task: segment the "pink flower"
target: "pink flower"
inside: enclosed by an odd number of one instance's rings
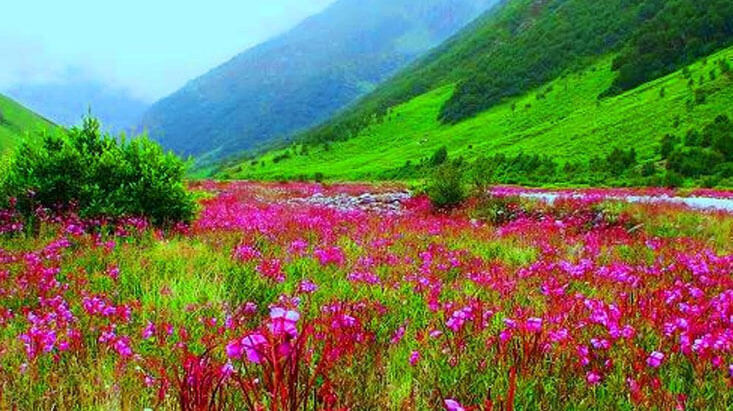
[[[309,280],[306,279],[302,281],[301,282],[299,286],[299,292],[302,293],[306,294],[310,294],[314,292],[318,289],[317,285]]]
[[[542,328],[543,320],[540,318],[534,317],[532,317],[527,320],[526,325],[527,331],[534,333],[536,333],[540,332]]]
[[[403,323],[396,331],[392,337],[390,341],[392,345],[398,344],[401,341],[405,334],[406,327]]]
[[[155,380],[152,376],[148,375],[145,375],[144,378],[144,383],[147,388],[151,388],[155,384]]]
[[[307,248],[308,247],[308,243],[303,240],[300,239],[292,241],[289,247],[289,252],[292,254],[302,255]]]
[[[414,350],[416,351],[412,351],[411,356],[410,354],[409,362],[411,366],[415,366],[420,360],[421,356],[419,352],[419,351]]]
[[[590,341],[594,348],[600,350],[606,350],[610,348],[610,344],[608,340],[605,339],[593,338]]]
[[[122,357],[129,357],[133,355],[133,352],[130,346],[130,342],[128,337],[120,337],[115,341],[114,346],[115,351]]]
[[[118,267],[116,266],[111,266],[107,271],[108,276],[113,280],[116,281],[118,280],[120,271]]]
[[[222,366],[220,371],[221,373],[222,378],[226,379],[230,377],[234,372],[234,368],[231,362],[228,361],[224,366]]]
[[[149,321],[146,326],[142,333],[142,338],[145,340],[152,338],[155,333],[155,325],[151,322]]]
[[[342,266],[344,263],[346,258],[344,253],[337,245],[332,247],[324,248],[319,248],[314,251],[314,255],[319,261],[322,266],[332,265]]]
[[[662,363],[665,357],[663,353],[656,351],[655,351],[651,353],[647,359],[647,365],[650,367],[654,368],[658,368]]]
[[[226,347],[226,353],[229,359],[238,359],[242,357],[243,353],[243,348],[241,342],[237,340],[228,343]]]
[[[429,334],[430,337],[433,338],[437,338],[441,336],[443,334],[441,330],[432,330]]]
[[[250,362],[258,364],[262,362],[265,351],[267,344],[267,340],[263,335],[259,334],[250,334],[252,335],[245,336],[240,342],[246,353],[247,358]]]
[[[266,259],[261,262],[257,267],[257,271],[264,277],[269,278],[279,283],[285,282],[285,275],[282,270],[282,265],[280,259]]]
[[[592,371],[591,371],[586,374],[586,380],[589,385],[595,385],[599,384],[601,380],[601,376],[598,374]]]
[[[287,310],[280,307],[272,307],[270,314],[270,323],[269,328],[272,333],[277,336],[285,334],[293,338],[297,337],[298,332],[296,324],[300,317],[298,312],[291,310]]]
[[[460,403],[453,399],[445,399],[444,402],[445,409],[448,411],[465,411],[465,409]]]
[[[235,249],[234,254],[235,258],[243,262],[248,262],[261,257],[261,253],[253,247],[248,245],[240,245]]]

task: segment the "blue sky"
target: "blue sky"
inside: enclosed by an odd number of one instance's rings
[[[323,9],[335,0],[210,0],[202,1],[180,0],[23,0],[4,3],[2,7],[3,20],[0,30],[0,90],[27,83],[62,82],[70,76],[84,75],[114,87],[127,89],[133,95],[147,101],[152,101],[173,92],[187,81],[226,61],[238,53],[290,28],[306,17]]]

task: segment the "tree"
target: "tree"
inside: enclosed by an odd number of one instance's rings
[[[438,209],[451,209],[461,204],[464,200],[466,196],[464,185],[464,178],[462,169],[457,165],[450,162],[445,163],[436,169],[428,183],[426,191],[434,207]]]
[[[669,156],[674,150],[676,146],[679,142],[679,140],[675,135],[668,134],[663,137],[661,141],[660,152],[662,158],[665,159],[669,157]]]
[[[143,136],[128,140],[123,137],[119,140],[100,131],[99,121],[87,116],[82,127],[44,135],[39,139],[28,139],[18,147],[11,160],[10,170],[0,188],[2,199],[16,198],[19,211],[30,217],[39,206],[60,211],[76,211],[83,218],[136,216],[148,218],[155,226],[192,221],[196,207],[195,199],[186,189],[183,179],[186,169],[186,163],[171,152],[166,152],[156,143]]]

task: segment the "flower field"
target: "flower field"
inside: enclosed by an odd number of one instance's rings
[[[478,410],[503,409],[729,409],[733,407],[733,213],[691,210],[675,204],[625,204],[596,197],[559,199],[551,204],[509,196],[473,199],[453,213],[434,212],[427,197],[391,197],[400,186],[226,183],[200,182],[190,187],[199,193],[201,210],[194,224],[161,231],[141,219],[82,221],[72,215],[55,216],[40,209],[31,229],[12,210],[0,211],[0,409],[236,409],[259,410],[337,409]]]

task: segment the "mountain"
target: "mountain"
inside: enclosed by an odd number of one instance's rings
[[[8,95],[30,108],[59,124],[65,126],[72,126],[80,124],[82,117],[90,110],[95,117],[99,118],[105,129],[115,132],[128,131],[136,128],[149,104],[130,95],[127,91],[102,84],[102,82],[87,78],[82,75],[76,75],[69,78],[56,82],[17,85],[7,91]]]
[[[58,127],[53,123],[7,97],[0,94],[0,157],[4,157],[8,151],[14,147],[23,139],[31,135],[45,131],[50,131]]]
[[[634,147],[639,161],[660,161],[656,148],[665,133],[684,134],[687,130],[702,127],[722,114],[733,116],[730,65],[733,54],[733,3],[728,1],[658,0],[508,0],[439,47],[374,90],[350,108],[301,135],[296,145],[228,166],[221,175],[245,178],[311,178],[315,173],[338,179],[403,178],[418,177],[418,165],[444,145],[452,156],[468,159],[499,154],[553,156],[560,165],[606,156],[618,147]]]
[[[296,132],[318,124],[366,93],[432,47],[439,44],[493,5],[499,0],[373,0],[338,0],[321,13],[309,18],[288,32],[243,53],[191,82],[172,95],[156,103],[145,115],[141,124],[163,145],[185,155],[201,155],[209,152],[212,157],[222,157],[291,135]]]

